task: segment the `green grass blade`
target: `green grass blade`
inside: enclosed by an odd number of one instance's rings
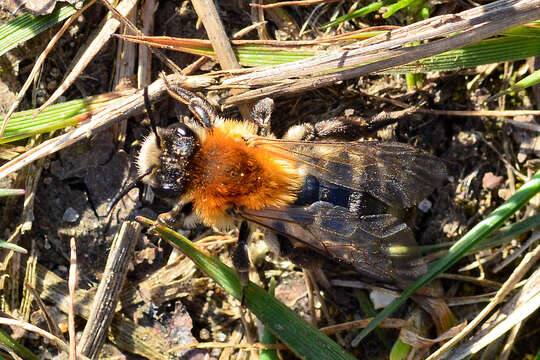
[[[364,291],[359,289],[355,289],[354,294],[359,306],[361,313],[364,318],[370,318],[374,317],[378,314],[372,304],[368,294]],[[381,328],[375,328],[375,334],[380,341],[387,349],[391,349],[391,344],[388,337],[388,330]]]
[[[28,14],[24,14],[12,20],[0,27],[0,56],[12,49],[16,47],[22,42],[27,41],[43,31],[64,20],[74,14],[77,10],[72,5],[65,5],[54,10],[51,14],[40,16],[36,16]]]
[[[204,253],[195,247],[189,240],[172,230],[162,226],[142,217],[136,219],[146,225],[155,226],[155,230],[166,240],[173,244],[194,261],[199,268],[237,299],[243,299],[245,306],[265,324],[272,332],[277,337],[291,349],[300,358],[314,360],[355,359],[335,342],[319,331],[261,288],[250,282],[243,288],[239,278],[234,270],[228,267],[215,258]]]
[[[26,254],[27,254],[27,250],[15,244],[0,240],[0,248],[6,248],[4,249],[12,250],[19,253]]]
[[[4,331],[0,329],[0,344],[11,350],[26,360],[39,360],[39,358],[35,355],[28,349],[13,339],[9,334]]]
[[[412,346],[403,342],[399,339],[394,343],[389,356],[389,360],[400,360],[407,359],[411,350],[412,350]]]
[[[378,1],[367,5],[350,13],[337,18],[334,20],[323,25],[318,28],[322,30],[331,27],[356,18],[378,11],[382,6],[390,2],[386,1]]]
[[[0,189],[0,197],[11,196],[25,195],[25,190],[23,189]]]
[[[32,136],[38,134],[52,131],[70,126],[74,126],[89,119],[94,112],[106,106],[107,102],[116,98],[115,92],[86,98],[74,100],[58,104],[52,105],[35,117],[34,116],[36,109],[32,109],[14,113],[9,121],[3,136],[0,139],[0,144],[11,142]],[[0,117],[0,124],[4,118]]]
[[[447,254],[429,268],[428,272],[404,291],[400,297],[396,299],[375,317],[361,332],[352,342],[352,346],[357,346],[361,340],[377,327],[380,322],[386,318],[392,313],[420,288],[430,282],[464,256],[473,248],[499,227],[531,199],[535,195],[540,191],[540,171],[538,171],[531,180],[526,183],[509,199],[496,209],[487,217],[475,226],[450,248]]]
[[[540,55],[540,41],[537,40],[533,41],[527,37],[505,36],[498,38],[484,40],[474,44],[459,49],[453,50],[417,61],[392,69],[385,70],[383,73],[397,73],[418,72],[423,73],[433,71],[453,71],[493,63],[521,60],[530,57]]]
[[[516,83],[512,86],[487,99],[485,103],[490,102],[503,95],[507,94],[511,92],[517,92],[532,86],[540,82],[540,69],[532,73]]]
[[[515,223],[511,224],[502,228],[484,241],[480,243],[472,249],[467,255],[473,254],[479,251],[493,248],[499,246],[524,233],[532,230],[536,228],[540,227],[540,213]]]
[[[484,40],[460,49],[453,50],[381,72],[386,74],[421,73],[436,71],[454,71],[487,64],[525,59],[540,54],[540,41],[536,41],[540,36],[540,30],[529,31],[529,35],[525,36],[517,35],[508,35],[497,38]],[[234,45],[234,51],[239,62],[242,66],[251,67],[277,65],[308,58],[318,54],[312,45],[307,47],[300,46],[284,50],[271,45],[246,45]],[[193,54],[213,57],[215,54],[210,45],[207,47],[186,45],[175,50]],[[334,44],[339,45],[341,41],[335,41]],[[536,35],[533,40],[532,33]],[[368,36],[364,32],[362,36]],[[380,34],[374,32],[374,36]]]
[[[419,0],[401,0],[396,3],[391,5],[387,8],[387,11],[383,14],[383,18],[387,18],[391,16],[397,12],[409,6]]]
[[[277,350],[273,349],[264,349],[259,351],[259,360],[278,360],[279,358]],[[269,329],[265,326],[262,333],[261,339],[261,343],[266,344],[276,344],[276,338]],[[272,277],[270,281],[268,293],[272,296],[274,296],[276,284],[276,280]]]
[[[491,249],[504,244],[514,238],[524,233],[532,230],[540,226],[540,214],[538,214],[512,224],[508,225],[495,232],[468,252],[467,256],[483,250]],[[450,248],[455,243],[449,242],[430,245],[424,245],[420,246],[421,253],[431,253],[438,250]]]

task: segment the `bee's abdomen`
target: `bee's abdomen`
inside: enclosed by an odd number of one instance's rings
[[[359,215],[376,214],[396,213],[396,209],[392,209],[386,204],[372,196],[368,192],[356,191],[321,180],[311,175],[305,176],[303,185],[294,204],[300,206],[308,206],[318,201],[322,201],[343,207],[351,212]]]

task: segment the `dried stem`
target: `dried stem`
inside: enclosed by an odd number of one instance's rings
[[[81,354],[85,355],[93,359],[96,359],[108,333],[108,329],[113,319],[117,302],[124,282],[131,257],[141,231],[141,225],[135,222],[124,222],[120,230],[111,247],[106,266],[93,303],[89,319],[81,337],[79,349]]]

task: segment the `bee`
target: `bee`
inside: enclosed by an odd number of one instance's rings
[[[249,262],[246,247],[252,225],[264,228],[276,236],[283,248],[288,248],[291,258],[300,249],[351,265],[360,273],[373,280],[402,287],[421,276],[426,270],[412,232],[402,216],[405,211],[412,208],[442,182],[446,175],[446,168],[438,158],[410,145],[394,142],[364,141],[347,142],[329,141],[305,141],[297,127],[280,140],[268,131],[274,102],[267,98],[260,101],[254,107],[252,120],[237,120],[220,117],[207,101],[178,86],[168,85],[170,95],[186,104],[195,117],[194,123],[178,122],[166,128],[157,128],[147,107],[153,130],[142,144],[137,160],[138,178],[150,186],[158,196],[173,200],[176,204],[170,212],[159,215],[158,221],[167,224],[173,223],[183,207],[191,203],[196,222],[226,230],[240,224],[238,243],[232,259],[243,280],[248,278]]]

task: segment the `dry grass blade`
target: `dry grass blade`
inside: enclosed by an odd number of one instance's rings
[[[109,126],[113,123],[134,115],[140,113],[144,107],[142,96],[142,90],[132,95],[127,95],[112,102],[109,106],[93,116],[91,120],[83,125],[65,134],[44,142],[5,164],[0,167],[0,178],[3,178],[29,164],[36,160],[51,154],[95,133],[99,130]],[[165,87],[162,80],[158,80],[149,87],[149,96],[153,102],[165,94]],[[174,77],[169,81],[174,82]]]
[[[0,324],[10,326],[19,327],[27,331],[35,333],[45,338],[54,343],[58,346],[60,350],[67,352],[69,351],[69,347],[64,341],[48,332],[38,327],[26,322],[14,319],[4,318],[0,318]]]
[[[139,36],[143,36],[143,33],[126,17],[130,12],[125,13],[120,10],[120,7],[116,8],[112,5],[106,0],[101,0],[101,1],[121,23],[132,31]],[[154,49],[151,49],[152,53],[157,57],[167,66],[175,73],[180,76],[181,72],[180,68],[175,64],[168,58],[158,50]]]
[[[44,315],[50,332],[51,332],[56,336],[64,341],[65,340],[61,331],[57,324],[51,316],[45,305],[39,295],[37,291],[27,283],[25,283],[26,289],[31,292],[38,306]]]
[[[400,340],[407,344],[411,345],[414,347],[430,347],[437,343],[445,341],[453,337],[460,331],[465,327],[466,323],[462,323],[453,327],[436,338],[434,339],[429,339],[421,336],[410,330],[403,328],[400,333]]]
[[[250,101],[268,96],[281,96],[322,87],[340,81],[357,77],[369,73],[401,65],[466,45],[495,35],[505,30],[531,21],[540,17],[540,4],[533,0],[500,0],[495,2],[453,15],[447,15],[431,18],[387,33],[362,42],[348,49],[335,53],[277,66],[233,77],[223,81],[223,85],[233,86],[262,86],[262,88],[246,92],[228,99],[227,103]],[[442,39],[412,47],[408,45],[417,41],[423,41],[443,37]]]
[[[151,68],[152,70],[152,55],[148,47],[142,46],[138,46],[138,65],[137,74],[138,88],[141,88],[151,83],[152,78]],[[143,36],[148,35],[153,33],[154,25],[154,12],[157,8],[155,0],[146,0],[142,6],[141,13],[142,21],[143,25],[142,30]]]
[[[87,324],[84,330],[81,338],[79,347],[80,353],[85,355],[91,358],[96,359],[107,335],[109,327],[112,321],[120,293],[125,280],[129,263],[131,260],[134,248],[140,235],[141,227],[139,224],[132,222],[124,222],[120,230],[111,247],[104,272],[95,297]]]
[[[371,322],[372,318],[367,318],[365,319],[357,320],[325,327],[318,329],[325,334],[330,335],[342,331],[347,331],[355,329],[363,328]],[[406,320],[394,318],[387,318],[379,324],[379,327],[384,328],[389,328],[400,329],[409,327],[410,325]]]
[[[264,4],[250,3],[250,6],[255,7],[263,8],[263,9],[279,7],[288,6],[309,6],[316,5],[322,3],[330,3],[335,2],[340,0],[300,0],[298,1],[283,1],[277,2],[270,4]]]
[[[133,80],[133,76],[135,72],[135,67],[137,56],[137,45],[124,42],[119,42],[117,45],[115,71],[114,69],[113,88],[116,90],[127,88],[138,87]],[[127,120],[122,120],[122,121],[114,125],[112,129],[118,148],[122,148],[125,142],[127,127]],[[136,19],[137,8],[136,7],[128,14],[129,19],[134,20]],[[125,33],[127,30],[125,25],[122,25],[120,32]]]
[[[151,298],[154,304],[159,305],[166,301],[170,301],[176,298],[188,296],[190,292],[185,290],[189,283],[193,288],[204,287],[208,282],[204,279],[197,280],[192,277],[196,270],[195,265],[187,258],[182,258],[178,257],[174,262],[168,264],[134,286],[124,289],[120,296],[119,309],[126,304],[138,304]]]
[[[76,360],[77,356],[77,344],[75,324],[75,313],[74,309],[75,305],[75,290],[76,292],[78,274],[77,267],[77,262],[76,241],[73,236],[70,240],[70,256],[69,279],[68,281],[69,295],[68,328],[69,334],[69,360]]]
[[[540,230],[535,230],[531,235],[529,239],[523,244],[514,252],[495,267],[492,269],[493,273],[497,273],[516,259],[524,252],[536,242],[540,239]]]
[[[242,68],[241,67],[237,60],[230,42],[213,1],[209,0],[193,0],[192,3],[199,17],[202,21],[206,30],[221,67],[225,70]],[[244,119],[248,119],[251,118],[251,104],[239,105],[239,109]],[[239,92],[233,91],[233,94]]]
[[[58,32],[52,38],[45,49],[40,55],[36,61],[27,79],[19,92],[15,101],[11,106],[5,116],[0,129],[0,138],[2,138],[8,122],[14,112],[20,104],[24,96],[37,75],[46,58],[59,39],[69,27],[87,8],[93,4],[97,0],[91,0],[84,7],[79,10],[66,21]]]
[[[108,106],[102,109],[92,117],[90,121],[67,133],[44,142],[12,160],[6,163],[0,167],[0,179],[5,177],[39,159],[67,147],[104,129],[110,126],[114,123],[135,115],[140,114],[144,108],[144,103],[141,89],[130,95],[126,95],[108,103]],[[161,78],[148,86],[150,101],[155,102],[166,94],[166,86]],[[212,78],[201,76],[194,76],[186,79],[180,84],[189,89],[193,89],[207,86],[212,83]],[[166,80],[171,84],[178,84],[181,82],[176,75],[169,75]]]
[[[484,330],[480,336],[475,337],[470,341],[454,351],[451,355],[451,360],[461,360],[477,353],[482,349],[490,344],[524,320],[540,308],[540,269],[537,269],[530,277],[520,293],[515,296],[514,301],[509,302],[509,306],[505,306],[504,313],[507,313],[497,319],[495,324]]]
[[[540,260],[540,246],[539,246],[527,254],[512,274],[499,290],[494,298],[490,302],[466,327],[458,334],[446,343],[439,349],[428,357],[427,360],[434,360],[440,358],[444,353],[450,349],[474,329],[499,303],[503,301],[508,294],[527,272],[533,266]]]
[[[37,253],[35,245],[35,241],[32,241],[30,253],[26,261],[25,272],[23,283],[25,286],[22,294],[21,300],[19,304],[19,309],[20,319],[27,321],[30,319],[31,314],[33,306],[33,298],[35,298],[36,294],[32,292],[28,286],[26,285],[31,284],[31,286],[35,286],[35,270],[37,262]],[[54,328],[49,325],[49,331],[58,337],[58,334],[52,330]],[[21,231],[24,227],[23,225]],[[61,338],[63,337],[59,336]]]
[[[109,335],[112,342],[121,349],[152,359],[166,360],[169,358],[166,354],[167,347],[163,338],[154,334],[151,330],[136,324],[131,320],[118,313],[116,313],[112,322]],[[54,303],[57,308],[64,313],[68,313],[68,286],[66,281],[38,264],[36,271],[37,275],[37,280],[36,289],[44,301]],[[87,319],[90,315],[91,303],[96,292],[79,289],[76,292],[77,307],[75,309],[77,315]]]
[[[88,44],[83,46],[80,51],[76,56],[70,71],[65,77],[62,83],[43,105],[38,109],[37,114],[53,103],[69,88],[99,51],[105,43],[109,40],[111,36],[118,28],[120,24],[120,21],[114,18],[108,18],[100,25],[98,30],[90,37]],[[136,4],[138,0],[124,0],[117,6],[117,10],[124,15],[128,14]]]
[[[224,349],[228,348],[233,349],[245,349],[250,350],[255,349],[260,350],[265,349],[269,349],[284,350],[288,348],[282,344],[269,344],[255,343],[251,344],[231,343],[208,342],[206,343],[195,343],[178,346],[174,347],[169,350],[170,353],[176,352],[180,350],[187,349],[194,349],[192,348],[204,349],[211,348]]]

